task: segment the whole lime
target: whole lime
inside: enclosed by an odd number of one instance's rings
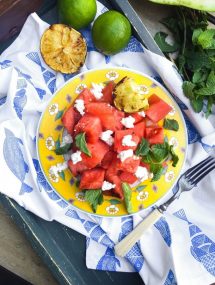
[[[60,22],[67,24],[71,26],[75,29],[78,30],[85,27],[91,23],[95,17],[97,9],[96,2],[96,0],[58,0],[58,5]]]
[[[95,21],[92,28],[92,35],[93,41],[97,49],[103,53],[107,55],[115,54],[125,47],[128,43],[131,36],[131,27],[130,23],[126,17],[120,13],[114,10],[110,10],[100,15]]]

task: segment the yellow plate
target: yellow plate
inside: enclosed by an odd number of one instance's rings
[[[93,214],[92,210],[88,203],[84,201],[84,194],[79,189],[76,182],[69,169],[62,172],[58,178],[49,173],[50,167],[64,161],[63,155],[56,155],[54,151],[55,145],[58,140],[62,141],[63,128],[61,120],[64,110],[70,106],[84,87],[90,87],[92,82],[99,83],[109,80],[113,80],[117,82],[126,76],[134,78],[136,82],[142,86],[142,90],[149,96],[154,93],[164,100],[173,107],[173,111],[170,112],[167,117],[178,121],[179,125],[179,132],[165,130],[165,135],[168,137],[169,143],[173,144],[176,153],[179,157],[179,162],[176,167],[172,167],[171,163],[168,163],[168,167],[165,171],[160,180],[156,182],[144,181],[137,186],[132,188],[132,202],[134,213],[149,207],[157,203],[165,194],[171,190],[180,175],[186,157],[187,141],[187,133],[183,117],[177,104],[166,90],[156,81],[148,76],[129,69],[119,68],[104,68],[106,69],[93,70],[80,74],[74,77],[63,86],[60,90],[55,93],[44,112],[42,116],[38,127],[37,142],[37,147],[38,155],[42,170],[47,180],[54,190],[66,201],[72,204],[74,207],[87,213]],[[124,216],[128,215],[124,203],[118,199],[113,197],[105,196],[103,204],[98,206],[96,215],[110,217]]]

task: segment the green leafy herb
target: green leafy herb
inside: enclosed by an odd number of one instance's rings
[[[127,183],[123,182],[122,185],[122,187],[124,195],[125,202],[126,208],[128,213],[131,214],[133,212],[132,207],[131,199],[132,191],[130,185]]]
[[[170,130],[177,131],[179,130],[179,126],[178,122],[174,119],[166,119],[165,117],[163,127],[166,129]]]
[[[161,22],[171,31],[176,43],[169,47],[166,41],[167,34],[159,33],[155,36],[156,42],[169,58],[173,61],[173,56],[166,54],[174,52],[174,47],[178,46],[177,55],[174,61],[184,80],[183,86],[183,90],[186,97],[189,98],[191,105],[195,112],[205,112],[207,118],[210,114],[215,102],[215,28],[208,28],[207,14],[200,11],[180,7],[176,10],[175,15],[164,19]]]
[[[162,51],[168,53],[174,52],[178,50],[178,46],[179,47],[177,43],[175,43],[172,45],[170,45],[170,44],[166,42],[166,39],[168,35],[166,33],[162,32],[158,32],[158,34],[157,32],[154,38],[156,42],[159,46]]]
[[[170,153],[172,157],[172,166],[175,167],[176,167],[177,164],[179,160],[179,158],[174,151],[172,144],[170,147]]]
[[[151,164],[150,166],[150,170],[153,174],[153,177],[151,181],[155,181],[159,180],[161,176],[163,173],[163,166],[160,164]]]
[[[136,155],[139,156],[143,156],[147,155],[147,154],[149,151],[149,142],[145,139],[143,137],[137,148],[135,152]]]
[[[156,144],[152,145],[151,150],[154,160],[154,162],[157,161],[155,162],[160,163],[162,162],[168,157],[169,153],[169,148],[168,143],[165,143],[161,144]]]
[[[77,147],[84,153],[90,157],[91,157],[91,154],[87,146],[85,137],[85,133],[78,133],[80,134],[76,135],[75,140],[76,147]]]
[[[66,144],[64,146],[60,146],[56,147],[55,152],[57,155],[61,155],[65,154],[71,149],[72,145],[73,144],[70,143]]]
[[[102,190],[100,189],[96,189],[98,190],[86,190],[85,195],[85,199],[91,206],[94,213],[96,213],[97,207],[97,206],[102,204],[103,202],[103,197]]]

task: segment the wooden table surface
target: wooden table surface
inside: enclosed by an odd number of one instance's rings
[[[41,260],[33,250],[31,246],[25,236],[17,227],[6,213],[1,204],[0,206],[0,229],[1,227],[0,236],[0,264],[6,268],[17,274],[30,282],[35,285],[57,285],[57,283],[54,279],[51,274]],[[134,7],[140,16],[142,20],[152,34],[159,30],[166,30],[159,22],[160,19],[169,14],[171,10],[166,6],[162,6],[149,3],[145,0],[130,0],[130,2]]]

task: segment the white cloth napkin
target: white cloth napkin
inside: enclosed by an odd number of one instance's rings
[[[43,61],[39,51],[39,43],[41,35],[49,25],[38,18],[37,14],[31,14],[27,20],[19,36],[14,42],[0,57],[0,170],[1,192],[16,200],[24,208],[49,221],[55,220],[83,234],[87,237],[86,263],[88,268],[103,270],[132,272],[137,270],[147,285],[179,284],[184,285],[203,285],[215,282],[215,225],[213,216],[215,211],[215,190],[214,171],[200,183],[198,188],[188,193],[184,193],[179,200],[175,201],[163,218],[162,218],[144,234],[139,243],[134,246],[124,259],[114,255],[113,245],[123,238],[147,213],[132,217],[112,219],[93,217],[77,211],[59,197],[48,185],[40,169],[36,152],[35,140],[37,125],[42,112],[53,93],[66,81],[73,76],[56,73],[47,66]],[[84,66],[81,71],[107,66],[120,66],[127,67],[141,71],[159,80],[163,80],[178,102],[184,114],[188,130],[189,144],[186,168],[204,159],[208,154],[215,142],[215,132],[214,128],[215,112],[208,121],[201,115],[192,112],[188,101],[184,96],[181,87],[181,80],[171,62],[144,49],[133,36],[128,46],[120,53],[111,57],[102,55],[94,48],[90,34],[90,27],[82,31],[87,40],[88,46],[88,55]],[[107,9],[98,2],[98,14],[103,13]]]

